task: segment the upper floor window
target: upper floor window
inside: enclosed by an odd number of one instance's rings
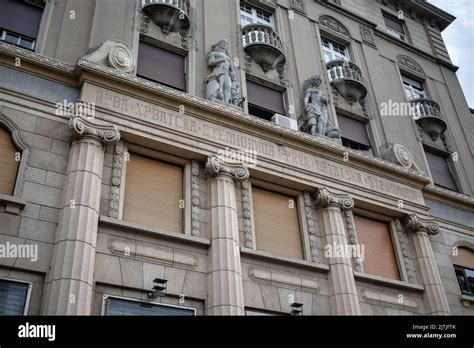
[[[34,50],[43,10],[42,2],[38,1],[34,4],[21,0],[7,0],[2,2],[0,9],[0,41],[7,42],[27,49]]]
[[[181,307],[168,305],[158,304],[135,300],[111,297],[107,297],[106,300],[105,311],[105,315],[110,316],[195,316],[195,310],[192,308]]]
[[[137,65],[137,76],[145,78],[182,91],[186,91],[185,57],[184,56],[159,47],[140,40]]]
[[[406,97],[410,100],[418,99],[426,97],[426,93],[423,86],[422,82],[417,81],[410,78],[406,76],[402,76],[403,84]]]
[[[246,85],[247,85],[248,110],[251,115],[270,121],[275,114],[287,115],[284,107],[283,92],[255,83],[247,79]]]
[[[474,296],[474,252],[466,248],[458,247],[457,251],[457,255],[453,256],[453,262],[457,279],[461,292],[465,295]]]
[[[321,38],[323,47],[324,57],[326,63],[330,61],[339,59],[348,60],[350,59],[347,47],[346,46],[333,41],[323,37]]]
[[[18,151],[15,146],[9,133],[6,129],[0,126],[0,194],[3,194],[11,196],[14,192],[17,175],[19,167],[20,161],[17,160],[17,155]]]
[[[383,14],[384,21],[387,29],[387,32],[391,35],[403,41],[407,41],[407,37],[406,32],[403,21],[398,20],[397,18],[387,14]]]
[[[433,181],[435,185],[455,191],[459,191],[455,180],[449,165],[449,156],[439,154],[425,149],[425,153],[430,170]]]
[[[362,151],[368,154],[373,155],[371,144],[367,131],[366,125],[365,123],[343,115],[339,114],[338,113],[337,117],[339,125],[341,132],[341,136],[342,144],[346,147],[356,150]]]
[[[241,25],[242,27],[249,24],[257,23],[267,25],[275,29],[275,26],[273,14],[271,13],[252,6],[244,2],[240,2],[240,11]]]
[[[0,315],[26,315],[28,308],[28,300],[30,288],[30,284],[29,283],[6,280],[7,279],[0,279]]]

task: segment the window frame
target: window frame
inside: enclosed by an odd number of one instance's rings
[[[241,28],[247,25],[256,24],[260,24],[265,25],[272,28],[276,32],[275,14],[273,12],[266,10],[254,5],[244,1],[240,1],[239,6],[239,21]],[[269,22],[261,19],[257,16],[259,12],[269,15]],[[253,22],[245,24],[244,25],[242,17],[245,16]],[[247,7],[251,9],[251,13],[246,12],[243,8]]]
[[[338,117],[341,116],[352,119],[358,122],[363,123],[370,145],[369,149],[365,150],[359,149],[355,149],[351,147],[344,145],[344,142],[347,142],[356,144],[360,147],[368,147],[365,145],[349,138],[344,137],[341,131],[341,140],[343,146],[349,149],[363,153],[367,154],[374,157],[376,156],[374,144],[375,142],[372,136],[372,132],[369,132],[370,120],[356,116],[352,116],[344,112],[343,110],[336,108],[336,112],[337,126],[341,130],[341,126],[340,128]]]
[[[0,41],[28,50],[35,52],[36,43],[36,39],[21,35],[7,29],[3,28],[1,30]],[[17,37],[17,43],[13,43],[8,41],[6,41],[6,35],[8,34]],[[20,45],[20,43],[22,39],[31,41],[32,43],[31,47],[29,48]]]
[[[124,156],[130,156],[130,153],[135,153],[139,155],[148,157],[153,160],[166,162],[180,166],[183,168],[183,179],[182,188],[184,204],[183,213],[183,221],[182,232],[170,231],[167,232],[177,233],[180,235],[192,236],[192,205],[191,201],[192,179],[192,174],[191,161],[180,157],[132,143],[124,143]],[[128,223],[136,223],[123,219],[125,196],[125,191],[127,171],[127,165],[128,161],[124,159],[122,167],[119,204],[118,215],[118,219]],[[143,225],[144,229],[152,229],[165,230],[162,228],[153,226]]]
[[[464,193],[464,189],[461,182],[461,179],[458,173],[458,169],[452,159],[452,154],[448,152],[444,151],[428,145],[423,145],[423,149],[425,160],[426,165],[433,183],[437,187],[446,190],[463,194]],[[452,189],[436,183],[433,176],[429,162],[426,153],[427,152],[437,156],[444,157],[447,165],[448,170],[454,183],[456,187],[456,191]]]
[[[165,307],[180,308],[178,309],[192,310],[193,312],[193,316],[196,316],[196,308],[167,304],[160,303],[155,301],[145,301],[141,299],[138,299],[127,297],[116,295],[103,294],[102,303],[101,315],[104,316],[108,316],[106,315],[107,305],[107,300],[110,298],[114,298],[127,301],[130,301],[142,303]]]
[[[14,278],[0,277],[0,280],[3,280],[11,282],[21,283],[26,284],[28,285],[27,294],[25,299],[25,303],[23,312],[23,316],[27,316],[29,311],[32,293],[33,286],[33,282],[29,281],[22,280]]]
[[[333,39],[327,36],[322,33],[320,36],[320,40],[323,54],[323,58],[325,63],[326,64],[334,60],[344,60],[351,61],[351,55],[349,49],[349,45]],[[344,47],[344,49],[345,55],[342,55],[334,50],[334,44]],[[326,53],[330,54],[332,58],[331,60],[326,61]],[[328,42],[330,47],[326,47],[324,43],[326,41]]]
[[[424,80],[412,78],[412,77],[407,75],[402,72],[401,71],[402,84],[404,92],[405,97],[409,102],[418,99],[425,99],[429,98],[429,94],[427,89],[426,86],[426,81]],[[410,98],[407,94],[408,89],[409,90],[411,95],[415,94],[418,95],[422,95],[421,97],[415,98]],[[417,83],[420,85],[421,89],[414,85],[413,82]]]
[[[455,272],[456,280],[458,284],[461,294],[464,295],[469,296],[474,298],[474,284],[472,284],[467,281],[466,270],[470,270],[470,271],[474,272],[474,269],[462,266],[457,265],[453,263],[453,265]],[[465,279],[468,290],[467,293],[462,290],[459,281],[457,273],[458,271],[462,271],[463,275],[464,280]]]
[[[390,36],[395,38],[401,41],[406,43],[410,43],[408,32],[408,29],[405,20],[401,20],[396,16],[392,14],[382,10],[382,15],[386,33],[388,33]],[[400,32],[396,29],[392,28],[387,25],[386,18],[391,20],[400,24],[404,32]]]

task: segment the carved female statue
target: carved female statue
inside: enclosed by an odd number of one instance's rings
[[[238,95],[240,87],[236,77],[233,61],[228,54],[228,45],[227,40],[223,39],[218,41],[212,48],[211,52],[207,56],[208,60],[208,64],[212,69],[212,73],[206,77],[207,89],[207,100],[220,101],[229,104],[238,105]]]

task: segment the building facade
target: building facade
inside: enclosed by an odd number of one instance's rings
[[[474,314],[474,122],[440,34],[455,18],[425,1],[359,0],[245,0],[9,0],[2,4],[0,61],[0,314],[88,315],[155,314],[198,315],[351,315]]]

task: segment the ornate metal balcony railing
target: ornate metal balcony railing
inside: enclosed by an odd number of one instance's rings
[[[265,72],[275,68],[279,65],[284,64],[286,60],[281,39],[277,33],[272,29],[274,28],[261,24],[250,24],[242,27],[243,43],[243,47],[245,51],[256,63],[260,65]]]
[[[357,101],[363,98],[367,95],[367,90],[366,83],[363,77],[360,69],[355,63],[345,60],[339,59],[337,60],[332,60],[326,64],[327,68],[328,76],[330,83],[335,86],[340,93],[345,97],[352,100]]]
[[[443,119],[438,103],[433,100],[425,98],[420,98],[418,99],[414,99],[410,101],[412,113],[414,118],[418,125],[420,125],[425,132],[429,134],[432,139],[435,140],[442,134],[446,131],[447,127],[446,123]]]
[[[151,21],[162,29],[163,34],[167,35],[170,32],[176,32],[189,29],[190,25],[189,12],[189,0],[142,0],[142,12],[146,14],[151,20]]]

